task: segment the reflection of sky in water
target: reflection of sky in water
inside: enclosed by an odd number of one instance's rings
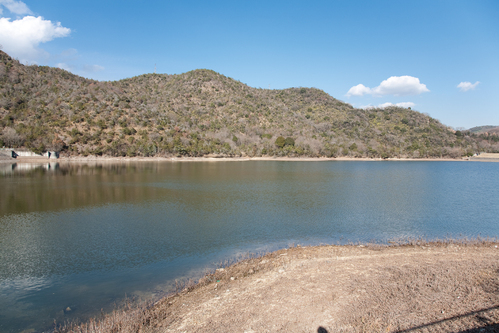
[[[37,168],[0,177],[0,184],[3,190],[0,194],[0,295],[4,301],[0,306],[0,332],[32,327],[37,329],[53,321],[90,315],[101,308],[107,309],[126,295],[153,296],[168,291],[173,280],[180,277],[198,277],[216,262],[247,252],[268,251],[294,244],[311,244],[377,240],[425,236],[430,238],[450,236],[499,236],[499,194],[499,163],[422,162],[220,162],[216,163],[146,163],[92,166],[64,165],[51,169]],[[72,313],[63,313],[67,305],[72,308]]]

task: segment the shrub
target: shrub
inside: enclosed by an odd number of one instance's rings
[[[286,143],[286,139],[284,137],[280,136],[276,139],[275,144],[276,146],[280,148],[283,148],[284,147]]]
[[[73,128],[70,132],[70,134],[72,137],[76,137],[77,135],[81,135],[81,134],[78,130],[77,128]]]
[[[295,144],[295,140],[291,137],[287,137],[285,140],[285,145],[288,146],[294,146]]]
[[[123,127],[122,133],[126,135],[132,135],[138,132],[133,128],[131,128],[125,127],[124,129]]]
[[[104,120],[103,119],[99,119],[96,123],[98,127],[102,130],[107,128],[107,126]]]

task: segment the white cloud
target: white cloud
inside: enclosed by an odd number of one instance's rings
[[[378,107],[379,108],[384,108],[392,106],[394,106],[394,104],[390,102],[386,102],[386,103],[379,104]]]
[[[473,84],[470,82],[461,82],[457,87],[458,89],[459,87],[461,91],[465,92],[469,90],[473,90],[477,87],[476,86],[481,82],[477,81]]]
[[[347,96],[362,96],[365,94],[369,94],[371,93],[371,89],[367,87],[362,84],[359,84],[355,86],[351,87],[347,93]]]
[[[388,79],[381,82],[379,86],[373,89],[373,94],[378,95],[393,95],[397,96],[416,95],[429,91],[424,83],[423,85],[418,78],[410,76],[393,76]]]
[[[429,91],[425,84],[422,84],[418,78],[410,76],[392,76],[386,80],[382,81],[379,86],[372,88],[367,87],[361,84],[353,87],[348,91],[347,96],[362,96],[366,94],[370,94],[376,96],[390,95],[399,96],[417,95]]]
[[[97,72],[102,71],[105,69],[103,66],[95,65],[84,65],[83,70],[86,72],[93,73]]]
[[[411,102],[399,102],[401,103],[396,103],[395,106],[406,108],[410,108],[409,107],[413,108],[415,105],[415,103]]]
[[[364,109],[368,109],[379,108],[383,109],[387,107],[394,106],[406,108],[410,108],[409,107],[413,108],[416,104],[412,102],[402,102],[394,104],[390,102],[385,102],[387,103],[383,103],[376,106],[370,105],[362,106],[359,108]]]
[[[21,1],[9,0],[0,0],[0,5],[4,6],[12,13],[19,15],[32,14],[31,10],[28,7],[25,3]],[[2,14],[2,9],[0,6],[0,14]]]
[[[38,45],[52,40],[56,38],[69,36],[71,30],[62,26],[60,22],[53,23],[51,20],[44,20],[41,16],[37,17],[31,16],[27,16],[13,21],[9,18],[0,18],[0,42],[3,46],[3,50],[13,57],[17,57],[22,61],[34,61],[42,55],[44,51],[38,48]]]

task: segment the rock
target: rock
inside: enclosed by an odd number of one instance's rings
[[[253,274],[254,272],[253,268],[252,270],[251,268],[248,272],[248,274]]]

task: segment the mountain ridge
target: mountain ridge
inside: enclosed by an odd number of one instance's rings
[[[491,125],[486,125],[482,126],[478,126],[468,129],[468,131],[469,131],[476,134],[498,134],[499,136],[499,126]]]
[[[61,69],[38,65],[25,66],[0,50],[0,146],[25,147],[37,152],[55,150],[67,155],[148,156],[203,156],[209,154],[228,156],[317,156],[336,157],[340,156],[361,157],[449,157],[456,158],[482,151],[499,152],[498,136],[477,134],[470,131],[455,131],[426,114],[400,107],[357,109],[319,89],[302,87],[277,90],[254,88],[211,70],[199,69],[180,74],[145,74],[117,81],[98,81],[84,78]]]

